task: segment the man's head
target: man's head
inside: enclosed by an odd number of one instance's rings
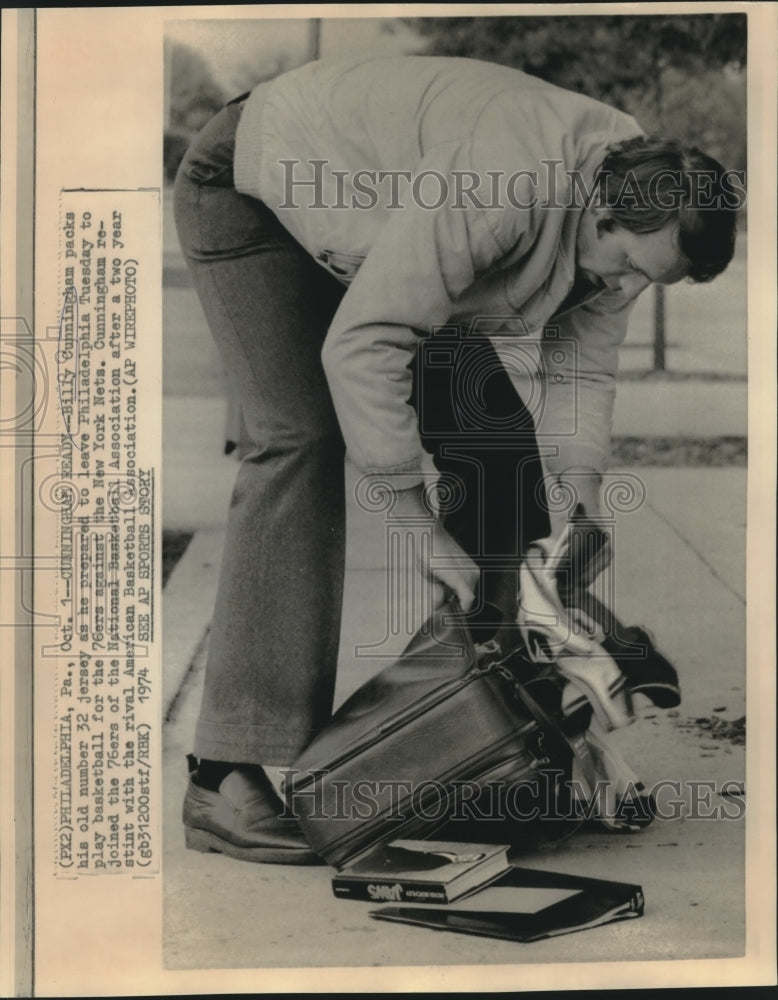
[[[687,277],[696,282],[709,281],[726,268],[734,253],[737,208],[742,204],[742,190],[733,185],[733,174],[695,148],[687,148],[674,141],[640,136],[612,146],[601,166],[592,200],[583,215],[577,243],[577,268],[595,284],[620,290],[630,298],[651,283],[671,284]]]

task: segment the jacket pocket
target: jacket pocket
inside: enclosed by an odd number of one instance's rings
[[[315,255],[315,259],[325,266],[338,280],[345,284],[349,284],[355,276],[365,258],[364,255],[351,254],[327,249],[322,249]]]

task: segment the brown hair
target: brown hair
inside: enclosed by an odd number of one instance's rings
[[[744,203],[743,172],[727,170],[717,161],[694,147],[687,147],[677,141],[651,136],[624,140],[610,148],[597,175],[595,193],[599,205],[608,208],[610,225],[617,225],[636,233],[654,232],[671,223],[679,223],[679,247],[690,263],[689,276],[695,282],[709,281],[726,268],[734,253],[737,211]]]

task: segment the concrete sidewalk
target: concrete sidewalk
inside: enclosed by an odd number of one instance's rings
[[[742,784],[745,776],[745,748],[717,738],[695,720],[738,719],[745,714],[745,469],[624,469],[645,485],[646,501],[637,511],[619,515],[613,582],[620,616],[649,626],[681,674],[685,701],[672,714],[644,706],[635,725],[614,735],[614,742],[648,785],[677,781],[679,793],[664,791],[663,806],[676,815],[632,836],[583,831],[555,851],[521,858],[528,866],[641,882],[647,899],[645,917],[527,946],[376,922],[369,917],[370,904],[335,900],[330,890],[331,869],[254,865],[185,850],[179,813],[186,783],[185,763],[199,706],[207,628],[216,581],[226,506],[236,463],[219,455],[221,425],[202,402],[168,400],[167,428],[176,444],[166,452],[164,524],[197,531],[165,590],[165,695],[170,707],[164,738],[165,838],[165,964],[171,968],[278,968],[451,965],[516,965],[515,987],[522,985],[519,964],[716,958],[744,953],[744,820],[694,818],[690,812],[738,816],[743,799],[719,795],[726,782]],[[381,519],[353,506],[349,508],[347,574],[337,702],[388,661],[356,655],[356,647],[385,639],[381,653],[397,654],[408,636],[384,633],[385,580]]]

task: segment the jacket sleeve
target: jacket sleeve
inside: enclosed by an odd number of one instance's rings
[[[389,217],[352,282],[332,322],[323,349],[322,360],[350,457],[363,472],[380,472],[403,489],[421,481],[422,450],[415,413],[410,403],[412,379],[408,366],[421,338],[450,317],[457,298],[484,272],[505,256],[508,247],[530,246],[538,219],[533,211],[495,211],[472,206],[452,207],[453,169],[474,169],[469,145],[454,143],[436,147],[422,162],[418,171],[436,171],[448,187],[448,198],[439,208],[426,208],[408,197],[403,208],[387,212]],[[419,189],[426,204],[434,204],[443,186],[431,174],[427,187]],[[505,312],[511,311],[506,298]]]
[[[536,423],[538,442],[547,471],[555,475],[575,466],[605,471],[609,462],[612,419],[619,346],[626,336],[629,315],[635,302],[613,293],[604,293],[598,299],[583,305],[560,317],[554,326],[546,326],[541,349],[544,390],[543,405]]]

